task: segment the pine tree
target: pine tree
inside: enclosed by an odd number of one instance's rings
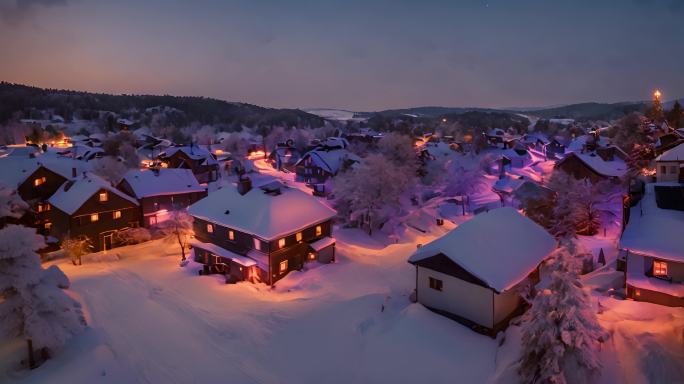
[[[675,129],[675,130],[679,128],[684,127],[684,113],[680,104],[678,100],[676,100],[671,110],[668,111],[666,115],[668,123],[671,128]]]
[[[53,266],[46,270],[41,267],[39,255],[35,251],[45,246],[43,238],[35,233],[34,229],[16,225],[10,225],[0,230],[0,299],[0,340],[23,336],[29,343],[29,362],[33,361],[33,346],[53,352],[61,346],[70,338],[83,330],[86,324],[79,304],[62,291],[69,286],[68,280],[59,268]]]
[[[661,96],[660,92],[656,90],[653,95],[652,105],[646,110],[646,116],[650,119],[656,122],[662,122],[664,115],[660,97]]]
[[[548,288],[538,293],[532,301],[532,308],[523,316],[522,333],[522,346],[519,373],[523,383],[549,383],[562,384],[570,381],[584,382],[600,372],[601,365],[597,352],[599,343],[603,342],[607,335],[598,322],[596,315],[590,304],[590,298],[583,289],[578,277],[578,262],[573,243],[568,243],[557,250],[549,261],[550,273],[550,283]]]

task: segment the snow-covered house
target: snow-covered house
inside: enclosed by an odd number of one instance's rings
[[[219,174],[219,163],[210,151],[195,144],[189,146],[169,147],[158,156],[159,160],[169,168],[181,168],[190,169],[200,183],[212,182],[218,180]]]
[[[526,148],[522,145],[515,145],[514,148],[507,149],[502,152],[502,160],[501,164],[505,165],[509,165],[514,168],[523,168],[531,164],[533,160],[532,156]]]
[[[620,241],[620,257],[626,260],[625,280],[627,297],[640,301],[646,301],[669,306],[684,306],[684,235],[684,185],[671,183],[654,183],[646,185],[646,193],[639,203],[633,207]]]
[[[486,140],[490,146],[497,148],[501,148],[505,149],[514,147],[516,143],[520,140],[520,136],[512,135],[502,129],[498,128],[494,128],[484,134]]]
[[[358,157],[346,149],[337,146],[335,147],[323,146],[307,152],[296,164],[296,180],[305,183],[313,188],[316,195],[325,195],[328,191],[326,187],[326,183],[339,172],[352,166],[360,161]]]
[[[205,264],[205,273],[217,272],[226,274],[232,281],[260,281],[271,285],[293,270],[300,270],[306,261],[332,262],[335,256],[335,242],[332,237],[332,220],[337,212],[312,196],[296,188],[289,188],[275,181],[252,189],[250,179],[246,178],[239,181],[237,187],[225,186],[194,204],[187,211],[194,219],[194,229],[196,241],[192,243],[195,261]]]
[[[90,240],[95,250],[107,250],[117,246],[114,239],[115,233],[120,230],[139,226],[140,214],[139,204],[134,198],[115,188],[105,180],[91,173],[86,173],[65,182],[48,201],[52,208],[48,213],[50,235],[60,239],[69,236],[73,238],[84,236]]]
[[[186,208],[197,201],[207,196],[207,190],[200,185],[191,170],[185,169],[156,168],[147,170],[130,170],[118,184],[117,188],[138,200],[141,208],[141,221],[144,226],[152,226],[167,219],[172,211]]]
[[[684,143],[683,143],[663,153],[656,158],[656,174],[658,182],[684,182]]]
[[[290,143],[281,143],[276,145],[276,148],[269,154],[268,158],[271,162],[276,170],[281,170],[294,171],[297,163],[300,160],[301,156],[300,152]]]
[[[416,300],[427,308],[456,320],[480,332],[492,335],[506,327],[511,318],[523,312],[525,305],[520,295],[520,289],[539,280],[539,266],[556,247],[556,241],[546,230],[510,207],[503,207],[483,213],[464,223],[440,238],[418,248],[408,261],[416,267]]]
[[[572,152],[556,163],[555,167],[562,170],[578,179],[589,179],[594,182],[607,179],[618,181],[626,174],[628,168],[625,162],[622,158],[622,153],[615,147],[610,147],[605,150],[599,149],[589,152]]]

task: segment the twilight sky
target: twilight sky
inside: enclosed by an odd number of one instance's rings
[[[648,99],[652,88],[662,89],[665,100],[684,96],[684,0],[463,0],[459,1],[347,0],[184,0],[0,0],[0,80],[50,87],[114,93],[144,93],[205,96],[277,107],[327,107],[368,110],[430,105],[500,107],[541,106],[588,101],[609,102]]]

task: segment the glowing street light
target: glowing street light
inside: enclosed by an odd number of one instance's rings
[[[653,94],[654,98],[658,100],[659,100],[661,96],[661,92],[660,91],[656,89]]]

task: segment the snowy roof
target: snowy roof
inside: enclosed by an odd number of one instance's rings
[[[295,188],[290,188],[280,185],[280,194],[268,194],[259,187],[254,187],[244,195],[240,195],[235,186],[226,186],[212,193],[207,197],[190,206],[188,211],[192,216],[245,232],[266,240],[271,240],[293,233],[310,226],[331,219],[336,215],[336,211],[330,208],[311,195]]]
[[[344,149],[322,149],[315,149],[306,153],[298,163],[303,161],[307,158],[310,157],[315,165],[334,175],[337,174],[346,160],[350,160],[359,161],[358,157]]]
[[[656,158],[656,161],[684,161],[684,142],[675,147],[670,149],[671,150],[666,151]]]
[[[684,262],[684,223],[684,212],[680,211],[659,208],[656,202],[655,189],[656,184],[646,184],[646,192],[638,205],[631,208],[630,218],[620,240],[620,247],[637,253],[659,257],[666,259]]]
[[[169,157],[173,156],[176,152],[180,151],[184,153],[188,158],[195,160],[205,160],[202,164],[208,165],[217,163],[213,156],[211,154],[208,149],[201,147],[198,145],[193,145],[189,146],[175,147],[170,147],[165,150],[159,157]]]
[[[610,161],[606,161],[597,154],[595,152],[585,153],[572,152],[566,157],[575,156],[586,165],[597,173],[604,176],[611,177],[623,177],[627,171],[627,166],[623,160],[616,156]]]
[[[105,180],[93,174],[89,173],[88,174],[66,182],[61,186],[49,200],[50,204],[70,215],[74,213],[90,198],[102,188],[138,206],[138,202],[133,198],[114,188]]]
[[[82,161],[48,155],[47,154],[38,158],[20,158],[14,157],[0,158],[0,169],[3,169],[0,173],[0,183],[8,186],[17,187],[22,183],[34,172],[41,166],[42,166],[68,179],[72,177],[72,169],[76,167],[77,175],[90,169],[90,164]]]
[[[157,171],[149,170],[132,170],[128,171],[124,178],[131,187],[137,198],[153,196],[177,194],[206,191],[199,184],[191,170],[179,168],[178,169],[162,168]]]
[[[445,235],[421,247],[409,258],[409,262],[414,263],[441,253],[463,268],[483,281],[498,292],[502,292],[512,287],[523,279],[543,261],[556,248],[556,241],[546,230],[511,207],[503,207],[478,215],[454,229]]]
[[[5,156],[12,157],[23,157],[27,158],[33,155],[40,155],[40,151],[37,147],[30,145],[12,145],[7,147],[7,155]]]
[[[579,136],[570,142],[570,143],[567,147],[568,151],[574,152],[578,152],[582,151],[587,142],[591,140],[595,140],[595,136],[590,134],[586,134],[588,135],[583,135]],[[604,147],[610,145],[610,140],[603,136],[598,136],[597,143],[596,141],[597,146]]]
[[[524,183],[525,179],[521,177],[511,178],[513,177],[505,177],[496,181],[492,188],[495,191],[506,193],[512,193]]]
[[[550,143],[550,140],[542,133],[537,132],[533,133],[524,134],[523,141],[529,143],[533,143],[537,141],[541,141],[542,143],[546,144]]]
[[[317,252],[327,247],[332,245],[336,242],[334,238],[330,237],[325,237],[321,239],[309,244],[310,247]]]
[[[237,254],[212,243],[206,243],[198,241],[191,241],[190,244],[191,246],[203,249],[210,252],[215,255],[230,259],[235,262],[243,266],[247,267],[252,266],[257,264],[256,261],[248,257]]]

